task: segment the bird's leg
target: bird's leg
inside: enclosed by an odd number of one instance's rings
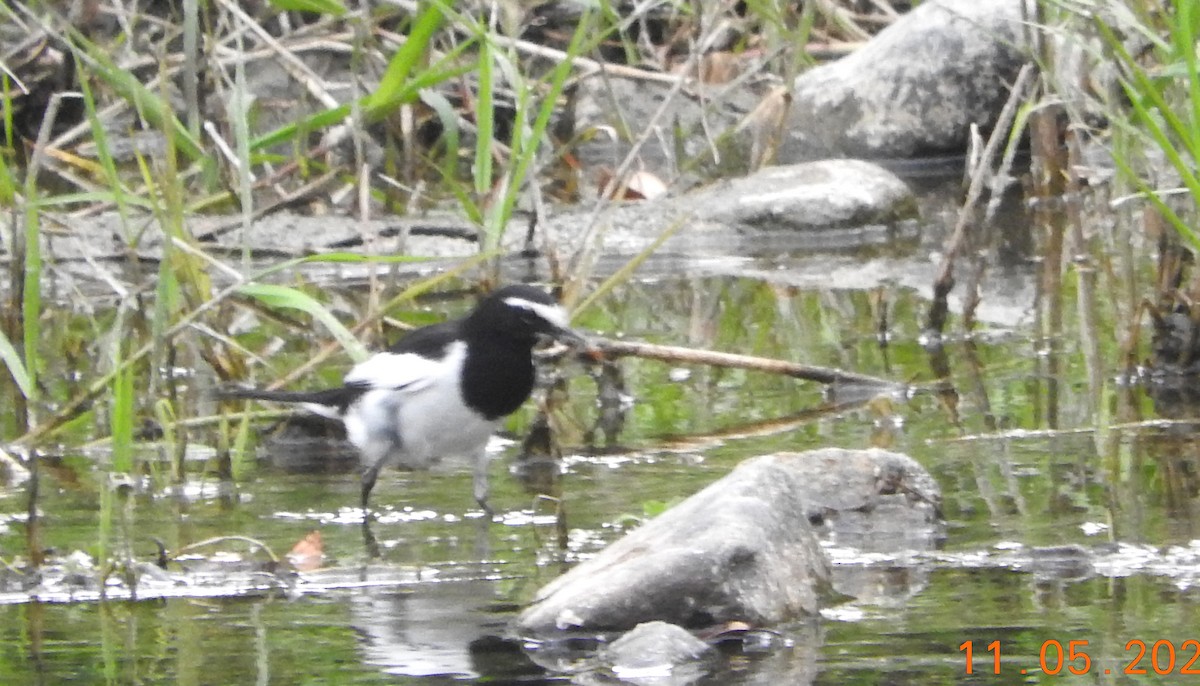
[[[363,471],[361,478],[361,504],[364,514],[364,520],[368,515],[368,503],[370,494],[375,484],[380,471],[384,463],[384,460],[376,460]]]
[[[370,526],[370,519],[364,516],[362,524],[362,529],[364,544],[367,553],[368,559],[379,559],[381,555],[379,546],[377,541]]]
[[[494,512],[487,502],[489,494],[488,468],[490,459],[485,450],[481,450],[475,460],[473,475],[473,493],[476,501],[490,520],[494,517]]]
[[[361,478],[361,505],[363,512],[362,529],[365,548],[369,559],[378,559],[380,555],[380,550],[376,539],[370,527],[371,514],[368,508],[369,497],[385,460],[380,459],[372,462],[363,472]]]

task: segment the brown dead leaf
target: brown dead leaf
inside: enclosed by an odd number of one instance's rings
[[[323,561],[323,542],[319,530],[312,530],[305,537],[296,543],[287,555],[288,560],[297,571],[309,571],[319,568]]]
[[[653,173],[646,171],[636,171],[629,174],[619,184],[615,180],[611,171],[605,168],[600,170],[598,174],[598,188],[605,197],[622,200],[640,200],[657,198],[667,193],[667,185]]]
[[[699,66],[700,79],[703,83],[712,84],[722,84],[731,82],[743,72],[748,61],[744,54],[736,54],[732,52],[712,52],[703,56]]]

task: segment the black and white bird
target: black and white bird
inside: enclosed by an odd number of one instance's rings
[[[577,346],[587,346],[586,338],[569,328],[567,313],[544,290],[528,285],[507,285],[487,295],[464,317],[420,328],[407,334],[387,351],[379,352],[350,369],[340,387],[308,392],[229,388],[220,393],[225,397],[296,403],[317,414],[343,421],[349,441],[359,450],[364,468],[361,485],[361,502],[364,512],[381,468],[390,464],[410,469],[425,469],[443,457],[464,456],[474,459],[474,498],[486,511],[488,491],[486,443],[504,418],[517,410],[531,394],[535,379],[533,349],[541,339],[549,338]]]

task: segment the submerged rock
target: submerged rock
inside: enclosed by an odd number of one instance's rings
[[[880,450],[847,450],[831,448],[801,453],[781,454],[778,458],[790,461],[795,468],[809,474],[802,497],[810,508],[809,515],[826,547],[824,551],[838,563],[833,566],[832,586],[837,593],[861,603],[901,605],[928,585],[929,568],[911,564],[870,564],[871,559],[911,560],[914,554],[927,553],[935,549],[946,534],[940,510],[941,498],[940,488],[922,465],[906,455]]]
[[[718,182],[681,195],[642,202],[615,204],[604,213],[600,244],[605,255],[636,255],[668,227],[681,226],[662,246],[659,253],[680,256],[762,256],[800,250],[830,250],[871,245],[894,245],[900,240],[915,239],[917,207],[911,188],[893,173],[876,164],[855,160],[827,160],[761,169],[745,177]],[[547,230],[563,245],[584,245],[589,234],[590,210],[561,212],[546,221]]]
[[[591,633],[626,630],[640,623],[661,620],[693,629],[736,620],[763,627],[818,612],[820,598],[830,586],[830,567],[810,522],[828,523],[837,517],[888,519],[906,525],[939,521],[937,486],[921,466],[906,456],[877,449],[859,450],[826,449],[801,453],[779,453],[746,460],[729,474],[608,547],[543,588],[517,621],[518,631],[529,636],[564,631]],[[880,526],[888,537],[895,537],[895,528]],[[914,510],[910,517],[899,516],[905,509]]]
[[[714,654],[714,649],[710,645],[679,626],[661,621],[654,621],[637,625],[634,629],[624,634],[600,652],[599,660],[612,675],[623,680],[660,682],[669,679],[671,683],[686,682],[705,675],[704,659]]]
[[[796,497],[806,476],[771,455],[743,461],[734,471],[613,544],[543,588],[532,605],[518,617],[519,632],[537,634],[566,630],[590,632],[627,630],[642,622],[661,620],[687,627],[700,627],[737,619],[756,625],[775,624],[793,617],[816,613],[819,597],[828,585],[829,566],[808,520],[804,503]]]

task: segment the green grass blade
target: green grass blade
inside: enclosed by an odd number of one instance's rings
[[[351,104],[347,104],[316,113],[298,122],[289,124],[255,138],[251,143],[251,151],[258,151],[278,145],[294,139],[302,132],[312,131],[335,125],[346,119],[351,114]]]
[[[367,102],[364,111],[369,122],[379,121],[394,111],[399,105],[415,101],[421,90],[430,88],[442,82],[470,72],[476,67],[474,63],[462,64],[458,57],[474,44],[474,40],[467,40],[448,53],[432,67],[422,71],[415,75],[399,89],[391,93],[391,97],[387,98],[374,94],[367,96]]]
[[[251,283],[239,287],[239,293],[254,298],[271,307],[293,309],[307,313],[326,327],[356,363],[363,360],[369,355],[366,349],[357,339],[332,313],[319,302],[305,293],[294,288],[272,284],[259,284]]]
[[[39,202],[39,206],[45,209],[62,208],[68,208],[75,205],[86,205],[123,202],[128,207],[134,207],[146,210],[152,210],[154,206],[151,202],[139,196],[127,194],[124,190],[115,190],[111,191],[92,191],[58,194],[52,197],[43,198]]]
[[[241,481],[251,472],[257,464],[256,456],[253,451],[249,450],[249,443],[251,435],[251,417],[249,412],[242,412],[239,419],[237,431],[235,435],[232,448],[232,465],[234,478]],[[222,435],[228,435],[227,430],[223,430]]]
[[[70,30],[70,41],[76,55],[91,68],[92,72],[108,84],[119,96],[133,104],[135,108],[148,123],[167,134],[173,147],[184,152],[189,159],[196,160],[204,158],[204,152],[200,144],[187,130],[185,125],[175,117],[169,104],[150,89],[146,88],[134,74],[120,68],[109,59],[105,51],[88,40],[78,31]]]
[[[1200,19],[1200,7],[1195,0],[1183,0],[1176,3],[1176,28],[1173,32],[1174,43],[1176,55],[1181,58],[1185,66],[1187,102],[1192,106],[1186,110],[1190,120],[1189,135],[1186,139],[1195,159],[1200,150],[1200,110],[1200,76],[1197,72],[1196,40],[1200,27],[1196,26]]]
[[[443,95],[435,90],[424,90],[419,93],[420,100],[433,110],[437,117],[442,130],[439,142],[441,149],[441,160],[437,168],[440,175],[443,179],[452,182],[456,179],[458,168],[458,156],[460,144],[460,133],[458,119],[458,113],[452,103]]]
[[[132,450],[136,417],[135,407],[134,370],[132,366],[125,366],[117,373],[112,382],[112,406],[110,416],[110,426],[113,469],[118,472],[130,472],[133,468]]]
[[[436,258],[401,255],[365,255],[357,253],[341,252],[333,252],[299,257],[273,265],[255,273],[249,281],[257,281],[273,274],[288,270],[299,265],[314,263],[329,263],[333,264],[350,263],[415,263],[429,261]]]
[[[407,39],[390,61],[377,89],[367,97],[363,104],[366,115],[371,119],[393,109],[396,105],[411,99],[416,93],[410,89],[410,76],[418,63],[426,57],[429,44],[433,36],[445,19],[440,7],[435,4],[427,4],[413,19]]]
[[[0,101],[3,105],[3,111],[0,115],[3,119],[3,145],[10,149],[14,146],[15,135],[12,100],[11,82],[7,72],[0,69]]]
[[[476,37],[461,41],[443,55],[435,64],[414,73],[414,68],[428,51],[428,45],[444,17],[443,10],[431,5],[414,19],[412,29],[406,41],[392,58],[377,89],[354,104],[346,104],[318,113],[255,138],[250,145],[251,151],[256,152],[293,140],[301,134],[336,125],[351,115],[354,106],[359,106],[367,122],[377,121],[394,111],[399,105],[417,100],[421,91],[471,71],[475,68],[475,64],[465,62],[459,58],[476,43]]]
[[[1147,141],[1162,152],[1194,199],[1200,198],[1200,180],[1194,167],[1200,156],[1200,108],[1195,99],[1200,93],[1200,78],[1195,74],[1196,62],[1193,46],[1196,14],[1194,0],[1184,0],[1171,30],[1171,42],[1155,41],[1155,46],[1166,65],[1163,77],[1153,78],[1139,60],[1129,53],[1115,30],[1098,15],[1092,18],[1108,56],[1121,67],[1120,83],[1127,96],[1137,128],[1125,119],[1113,117],[1114,124],[1137,140]],[[1130,162],[1114,154],[1114,161],[1124,177],[1143,193],[1185,239],[1195,246],[1200,245],[1200,235],[1159,197],[1157,190],[1150,187]],[[1173,92],[1176,83],[1181,80],[1186,84],[1181,95]],[[1188,105],[1172,106],[1172,99],[1188,101]],[[1174,66],[1181,65],[1184,73],[1170,74],[1181,71]]]
[[[128,194],[117,170],[117,166],[110,149],[107,132],[96,110],[96,103],[87,79],[80,79],[80,88],[85,106],[85,110],[106,184],[121,221],[123,227],[127,226]],[[82,71],[82,62],[76,57],[76,69]],[[128,243],[129,236],[125,236]]]
[[[0,329],[0,360],[4,363],[17,386],[25,398],[31,398],[33,394],[32,382],[20,355],[2,329]]]
[[[337,0],[270,0],[271,4],[284,11],[299,11],[331,15],[337,17],[344,15],[347,11],[346,7]]]
[[[16,199],[18,184],[17,177],[13,174],[8,162],[8,156],[12,151],[10,143],[5,150],[0,150],[0,207],[11,207]],[[9,101],[6,93],[3,102],[6,116],[11,117],[8,113],[9,108]],[[6,137],[11,135],[11,131],[6,128],[5,133]]]
[[[640,265],[653,254],[672,236],[693,218],[685,216],[678,219],[657,236],[653,242],[618,269],[595,289],[582,301],[575,306],[570,308],[570,315],[572,320],[597,302],[614,287],[627,281]]]
[[[574,59],[584,51],[592,23],[590,10],[585,10],[580,19],[566,51],[566,57],[558,62],[551,74],[536,117],[530,127],[514,127],[514,139],[512,147],[516,153],[510,180],[494,226],[500,230],[508,225],[516,205],[516,199],[543,140],[551,118],[558,109],[558,100],[574,67]],[[498,246],[500,237],[496,235],[493,244]]]
[[[464,41],[429,70],[422,72],[403,88],[394,94],[395,100],[376,99],[373,106],[368,110],[367,103],[373,96],[366,96],[359,101],[368,121],[377,121],[405,102],[409,102],[416,98],[422,89],[430,88],[442,82],[469,72],[473,69],[473,65],[456,64],[456,57],[473,42]],[[254,153],[293,140],[301,134],[336,125],[342,122],[351,114],[352,104],[345,104],[310,116],[298,122],[286,125],[253,139],[250,147]]]
[[[25,211],[24,215],[25,231],[25,256],[23,274],[22,313],[23,347],[25,371],[28,381],[26,398],[32,402],[37,398],[37,377],[40,359],[38,345],[40,339],[41,305],[41,285],[42,264],[40,234],[40,216],[37,202],[38,192],[33,173],[26,180]]]
[[[481,36],[478,69],[477,103],[476,112],[476,140],[474,162],[472,173],[475,193],[478,198],[484,198],[490,190],[493,182],[492,159],[492,143],[494,135],[494,80],[493,65],[495,57],[493,44],[486,35]]]

